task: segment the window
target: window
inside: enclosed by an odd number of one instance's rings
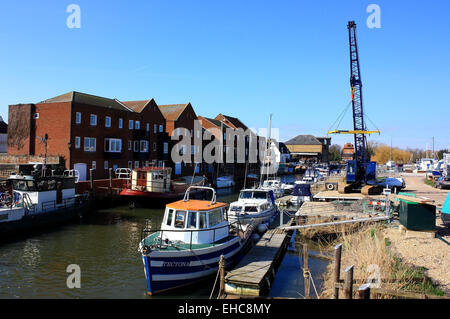
[[[134,125],[133,122],[134,124],[133,120],[129,120],[129,129],[132,130],[134,126]]]
[[[145,140],[141,140],[140,143],[140,152],[148,152],[148,146],[149,142]]]
[[[90,125],[92,126],[96,126],[97,124],[97,115],[93,114],[91,114],[90,117]]]
[[[174,211],[173,209],[169,209],[167,216],[166,225],[171,226],[172,226],[172,223]]]
[[[197,130],[197,138],[200,138],[200,130]]]
[[[81,124],[81,114],[80,112],[76,112],[76,124]]]
[[[95,170],[96,168],[96,161],[92,161],[92,169]]]
[[[149,167],[149,161],[145,161],[145,167]]]
[[[109,127],[107,128],[111,127],[111,117],[107,116],[106,118],[105,116],[105,127]]]
[[[108,161],[104,161],[104,169],[107,170],[108,168]]]
[[[212,227],[222,222],[221,209],[216,209],[214,210],[209,212],[209,223],[210,227]]]
[[[105,146],[104,150],[105,152],[109,152],[120,153],[122,150],[122,143],[121,139],[106,138],[105,141]]]
[[[139,161],[135,161],[135,168],[139,168]]]
[[[163,125],[160,125],[159,128],[159,132],[163,132]]]
[[[86,137],[84,139],[84,151],[89,152],[95,152],[96,150],[96,138]]]
[[[157,133],[157,124],[154,124],[154,133]]]
[[[163,161],[159,161],[159,162],[158,166],[161,167],[163,167]]]
[[[188,221],[186,227],[189,228],[197,228],[197,212],[189,212],[188,215]]]
[[[132,167],[133,165],[132,161],[128,161],[128,168],[130,169],[134,168]]]
[[[134,152],[139,152],[139,141],[134,141]]]
[[[191,145],[191,155],[194,155],[195,153],[195,145]]]
[[[80,147],[81,142],[80,137],[76,136],[75,139],[75,148],[77,149],[81,148]]]
[[[157,149],[157,144],[155,141],[153,144],[153,151],[156,151]]]
[[[136,119],[135,124],[135,129],[138,130],[140,129],[140,121],[137,121]]]
[[[123,127],[123,119],[121,118],[119,118],[118,126],[121,130]]]
[[[130,150],[131,152],[132,148],[132,142],[130,139],[128,142],[128,150]]]
[[[166,142],[164,142],[163,147],[164,149],[163,150],[164,154],[168,154],[168,143]]]
[[[175,215],[175,219],[174,226],[176,228],[184,228],[185,224],[186,212],[184,211],[176,211]]]
[[[206,212],[200,212],[199,215],[200,219],[199,217],[199,228],[201,229],[206,228],[208,227],[207,223]]]

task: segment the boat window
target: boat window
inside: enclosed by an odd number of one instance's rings
[[[240,194],[240,198],[243,199],[248,199],[252,198],[252,192],[241,192]]]
[[[188,219],[187,228],[197,228],[197,212],[189,212],[188,215]]]
[[[240,206],[231,206],[230,209],[230,211],[241,211],[242,209],[242,207]]]
[[[220,209],[216,209],[209,212],[209,226],[212,227],[222,222],[221,210]]]
[[[253,197],[253,198],[258,199],[266,199],[266,193],[264,192],[254,192]]]
[[[27,183],[26,181],[18,180],[14,180],[13,183],[13,189],[22,191],[26,191],[28,190]]]
[[[169,226],[173,225],[172,224],[174,210],[173,209],[169,209],[168,211],[166,224]]]
[[[174,226],[177,228],[184,228],[185,224],[186,211],[176,211],[175,217],[175,221]]]
[[[256,212],[258,211],[256,206],[246,206],[244,210],[246,212]]]
[[[206,214],[205,212],[201,212],[200,215],[200,220],[199,218],[200,224],[199,228],[201,229],[206,228],[207,228],[207,223]]]

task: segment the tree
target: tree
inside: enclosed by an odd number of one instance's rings
[[[329,151],[331,156],[331,160],[333,161],[337,161],[337,162],[341,161],[341,146],[337,144],[334,144],[330,146]]]

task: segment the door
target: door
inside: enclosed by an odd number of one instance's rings
[[[79,175],[79,181],[86,181],[87,179],[87,164],[85,163],[78,163],[74,164],[74,169],[78,171]]]

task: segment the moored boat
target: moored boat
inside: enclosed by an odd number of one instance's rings
[[[129,198],[132,202],[137,202],[144,205],[149,204],[154,204],[160,202],[165,202],[182,198],[189,186],[199,186],[204,185],[206,179],[202,176],[187,176],[179,177],[175,179],[171,179],[172,168],[168,167],[145,167],[143,168],[135,168],[131,173],[131,178],[126,189],[122,190],[120,194],[123,197]],[[201,191],[195,191],[192,193],[198,193]]]
[[[235,184],[233,177],[234,176],[219,176],[221,177],[217,177],[216,182],[216,184],[215,182],[217,188],[226,188],[233,187]]]
[[[166,205],[164,217],[159,230],[145,230],[146,235],[140,243],[139,250],[142,256],[147,282],[147,293],[150,295],[194,283],[209,276],[217,273],[220,257],[223,254],[227,267],[239,261],[241,251],[249,244],[253,228],[248,225],[241,225],[237,223],[230,223],[226,218],[227,203],[216,202],[216,194],[214,188],[198,186],[192,186],[187,189],[183,200],[170,203]],[[190,190],[212,191],[212,200],[195,200],[190,198]]]
[[[254,189],[243,189],[240,193],[238,200],[230,204],[230,207],[228,211],[228,220],[231,222],[239,222],[242,224],[250,224],[256,227],[260,224],[269,221],[277,212],[274,196],[272,190]]]
[[[9,190],[5,190],[2,195],[0,210],[0,237],[18,234],[27,231],[58,224],[70,221],[80,216],[88,206],[88,201],[85,195],[75,195],[75,177],[55,176],[43,177],[23,175],[11,175],[8,181],[10,185]]]

